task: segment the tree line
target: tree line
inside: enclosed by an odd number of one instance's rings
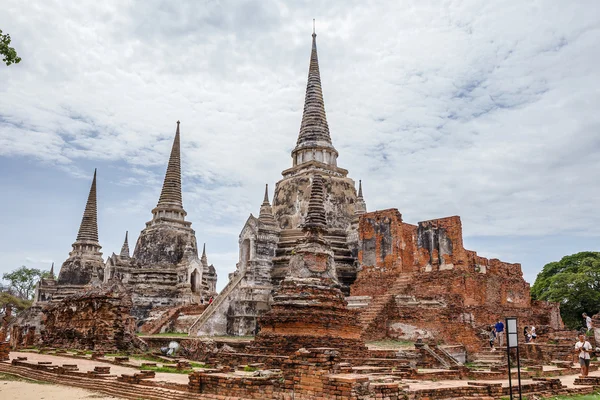
[[[582,327],[582,313],[586,313],[591,316],[600,312],[600,252],[586,251],[563,257],[560,261],[553,262],[546,264],[538,275],[534,284],[531,289],[531,297],[535,300],[543,300],[560,303],[561,316],[566,326],[572,329],[578,329]]]

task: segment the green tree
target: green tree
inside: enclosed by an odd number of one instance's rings
[[[16,50],[12,47],[9,46],[11,42],[11,38],[9,34],[3,34],[1,29],[0,32],[0,53],[3,57],[2,61],[6,63],[7,67],[14,63],[15,64],[20,62],[21,58],[17,54]]]
[[[577,329],[583,326],[582,313],[586,312],[590,316],[600,312],[600,252],[582,252],[563,257],[560,261],[546,264],[538,275],[531,291],[532,298],[538,300],[546,300],[560,303],[561,311],[561,316],[566,326],[572,329]]]
[[[13,295],[8,292],[0,292],[0,315],[3,315],[5,311],[5,307],[10,304],[16,314],[17,313],[26,309],[30,307],[33,301],[29,300],[25,300]]]
[[[8,282],[8,289],[10,293],[24,300],[32,300],[35,290],[35,286],[41,277],[42,278],[49,276],[49,271],[44,271],[34,268],[28,268],[25,266],[20,267],[20,268],[9,273],[4,273],[2,279]]]

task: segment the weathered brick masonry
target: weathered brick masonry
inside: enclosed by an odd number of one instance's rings
[[[364,318],[364,338],[375,339],[388,337],[414,340],[418,337],[441,340],[447,343],[462,343],[471,351],[479,350],[483,340],[478,335],[484,327],[504,317],[515,316],[519,318],[522,325],[548,326],[555,329],[562,328],[558,305],[544,302],[532,302],[530,298],[530,286],[523,278],[520,264],[513,264],[478,256],[476,252],[465,249],[463,245],[461,220],[458,216],[421,222],[417,226],[404,223],[401,215],[396,208],[363,214],[360,219],[359,228],[360,247],[358,257],[362,268],[351,288],[351,296],[372,296],[371,305],[363,310],[363,314],[371,313],[370,318]]]
[[[90,349],[106,351],[129,350],[135,348],[138,341],[135,335],[135,324],[134,319],[130,314],[132,303],[130,296],[119,281],[113,281],[103,287],[92,289],[66,297],[60,302],[48,305],[43,311],[45,318],[45,328],[41,333],[43,343],[47,346],[81,349]]]

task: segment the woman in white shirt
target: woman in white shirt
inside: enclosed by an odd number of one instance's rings
[[[576,343],[574,352],[579,354],[579,361],[581,368],[581,376],[585,377],[588,376],[589,371],[590,357],[590,352],[592,348],[591,344],[585,339],[585,335],[581,334],[579,336],[579,341]]]

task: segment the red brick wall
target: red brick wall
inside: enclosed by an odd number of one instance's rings
[[[430,308],[402,306],[391,300],[363,335],[368,340],[396,334],[388,328],[395,322],[403,322],[431,332],[435,338],[447,343],[463,343],[471,351],[480,348],[485,339],[477,335],[483,327],[507,316],[518,316],[524,324],[549,325],[557,329],[562,326],[557,305],[540,302],[531,307],[530,286],[523,278],[520,264],[513,264],[478,256],[476,252],[464,249],[460,217],[456,216],[422,222],[417,226],[403,223],[401,214],[395,208],[363,214],[360,219],[359,226],[360,247],[359,252],[360,270],[355,282],[351,287],[351,295],[376,297],[385,294],[409,296],[419,299],[440,301],[443,305]],[[398,294],[391,289],[398,280],[407,278],[410,283],[397,286]]]

